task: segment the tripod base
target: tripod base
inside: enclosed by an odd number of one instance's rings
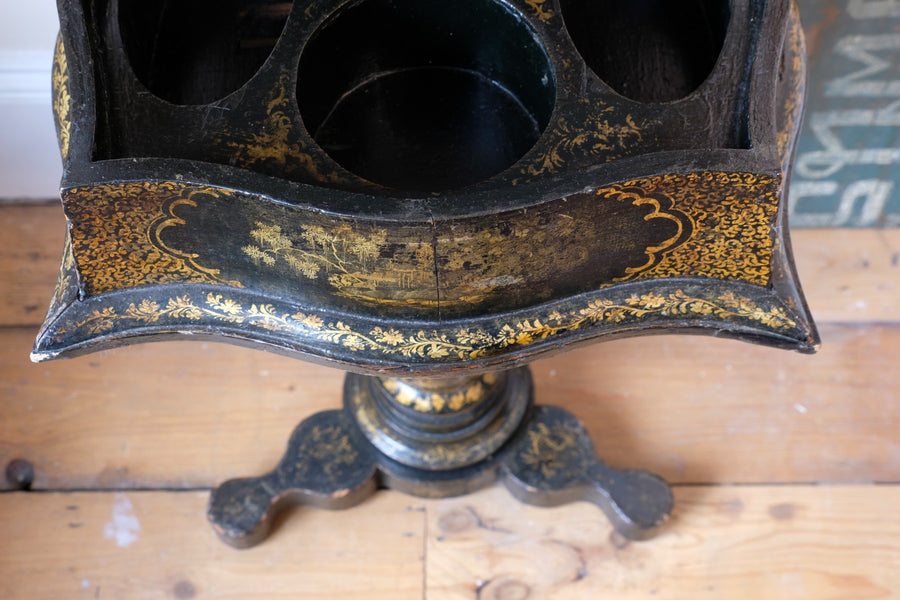
[[[668,483],[646,471],[617,471],[596,458],[588,433],[573,415],[558,407],[532,405],[532,381],[527,367],[502,374],[438,382],[386,379],[348,374],[344,390],[344,409],[317,413],[296,428],[279,465],[265,476],[227,481],[212,492],[207,516],[224,542],[245,549],[264,540],[278,511],[290,503],[340,510],[358,504],[381,486],[422,497],[445,497],[469,493],[500,479],[517,499],[532,505],[551,506],[582,500],[598,504],[620,534],[630,539],[645,539],[666,521],[674,502]]]

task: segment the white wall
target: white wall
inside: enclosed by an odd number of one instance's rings
[[[51,74],[53,54],[58,26],[55,1],[51,0],[0,0],[0,199],[45,199],[57,197],[61,166],[51,110]]]

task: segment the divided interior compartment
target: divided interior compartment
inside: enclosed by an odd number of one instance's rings
[[[301,116],[309,133],[329,156],[346,169],[367,180],[396,189],[427,192],[454,189],[482,181],[512,166],[535,144],[549,121],[555,102],[555,81],[550,59],[531,26],[507,4],[496,0],[361,0],[343,7],[314,33],[300,57],[297,94]]]
[[[601,139],[605,127],[617,131],[635,127],[660,150],[707,148],[750,148],[749,121],[750,58],[763,15],[750,0],[627,0],[559,0],[565,28],[541,23],[522,1],[517,8],[505,0],[340,0],[296,6],[285,0],[83,0],[97,48],[98,112],[91,158],[96,161],[138,157],[167,157],[223,164],[287,180],[308,183],[339,182],[336,187],[373,191],[368,182],[410,194],[447,192],[487,181],[506,182],[512,168],[537,144],[535,160],[544,161],[545,141],[569,136],[556,173],[648,152],[647,144]],[[585,70],[569,48],[567,34],[590,70],[618,93],[643,105],[612,97],[604,86],[584,85]],[[729,37],[728,51],[735,59],[719,63],[731,19],[749,35]],[[716,80],[687,102],[674,102],[690,96],[715,71]],[[600,114],[611,102],[629,106],[615,115]],[[556,69],[568,69],[557,91]],[[275,91],[280,94],[277,115],[271,116]]]
[[[687,97],[703,83],[712,71],[723,48],[731,13],[731,0],[560,0],[562,15],[571,38],[590,69],[618,93],[627,98],[644,103],[672,102]]]
[[[200,105],[212,103],[236,91],[252,78],[269,56],[282,32],[291,8],[291,2],[264,0],[120,0],[111,3],[117,13],[123,47],[135,75],[148,90],[160,98],[177,105]]]

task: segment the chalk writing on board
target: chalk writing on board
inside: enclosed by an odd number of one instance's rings
[[[810,62],[811,70],[807,114],[794,165],[794,177],[790,192],[791,221],[795,226],[818,227],[862,226],[900,226],[900,191],[896,182],[900,177],[900,32],[900,0],[848,0],[843,14],[820,36],[821,42]],[[837,3],[807,0],[804,15],[824,14],[823,5]]]

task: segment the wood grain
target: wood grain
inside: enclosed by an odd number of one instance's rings
[[[283,451],[290,433],[300,420],[318,411],[339,406],[343,372],[262,352],[214,343],[173,342],[134,346],[73,359],[35,365],[26,359],[32,332],[18,329],[0,331],[0,395],[5,409],[0,421],[0,466],[18,456],[33,462],[37,473],[36,489],[101,489],[115,487],[185,488],[208,487],[234,476],[264,473],[274,466]]]
[[[821,323],[838,322],[900,322],[900,229],[819,229],[792,231],[797,270],[814,318]]]
[[[807,356],[706,337],[673,336],[624,340],[589,347],[534,364],[538,402],[567,407],[585,423],[602,458],[617,468],[647,468],[676,483],[737,482],[847,482],[900,481],[900,403],[896,402],[900,378],[895,362],[900,353],[900,326],[828,325],[822,330],[826,342],[820,355]],[[314,412],[339,406],[343,372],[253,350],[213,343],[172,342],[134,346],[69,360],[33,365],[26,360],[32,332],[10,328],[0,332],[0,395],[4,408],[0,423],[0,465],[18,456],[31,460],[37,471],[36,487],[43,489],[76,489],[208,487],[235,476],[261,474],[276,465],[294,425]]]
[[[900,591],[900,516],[884,509],[900,502],[900,486],[702,486],[676,489],[676,512],[666,530],[651,542],[629,543],[615,535],[596,507],[583,503],[549,510],[523,506],[497,487],[464,498],[436,501],[412,500],[394,492],[381,492],[356,509],[340,512],[296,510],[264,545],[243,552],[230,549],[215,539],[203,516],[207,494],[159,492],[40,494],[0,494],[0,597],[10,600],[41,598],[219,598],[224,599],[277,598],[491,600],[524,598],[559,600],[571,598],[780,600],[798,598],[855,600],[896,597]]]
[[[58,203],[35,205],[0,204],[0,325],[39,324],[46,313],[60,267],[65,237],[65,221],[62,209]]]
[[[471,498],[448,500],[428,505],[428,600],[535,598],[558,600],[592,598],[641,599],[708,599],[749,600],[791,598],[846,600],[895,597],[900,591],[900,520],[896,511],[883,511],[900,497],[899,488],[778,486],[740,487],[678,487],[674,517],[666,532],[649,543],[630,543],[614,534],[608,524],[596,518],[593,507],[584,503],[558,509],[538,509],[513,503],[503,490],[493,489]]]
[[[337,512],[297,510],[277,528],[266,544],[249,551],[237,551],[221,543],[205,520],[206,492],[150,493],[0,494],[0,596],[6,600],[45,599],[173,599],[210,598],[242,600],[263,598],[308,599],[360,598],[389,600],[422,599],[423,584],[424,515],[421,506],[398,494],[378,494],[356,510]]]

